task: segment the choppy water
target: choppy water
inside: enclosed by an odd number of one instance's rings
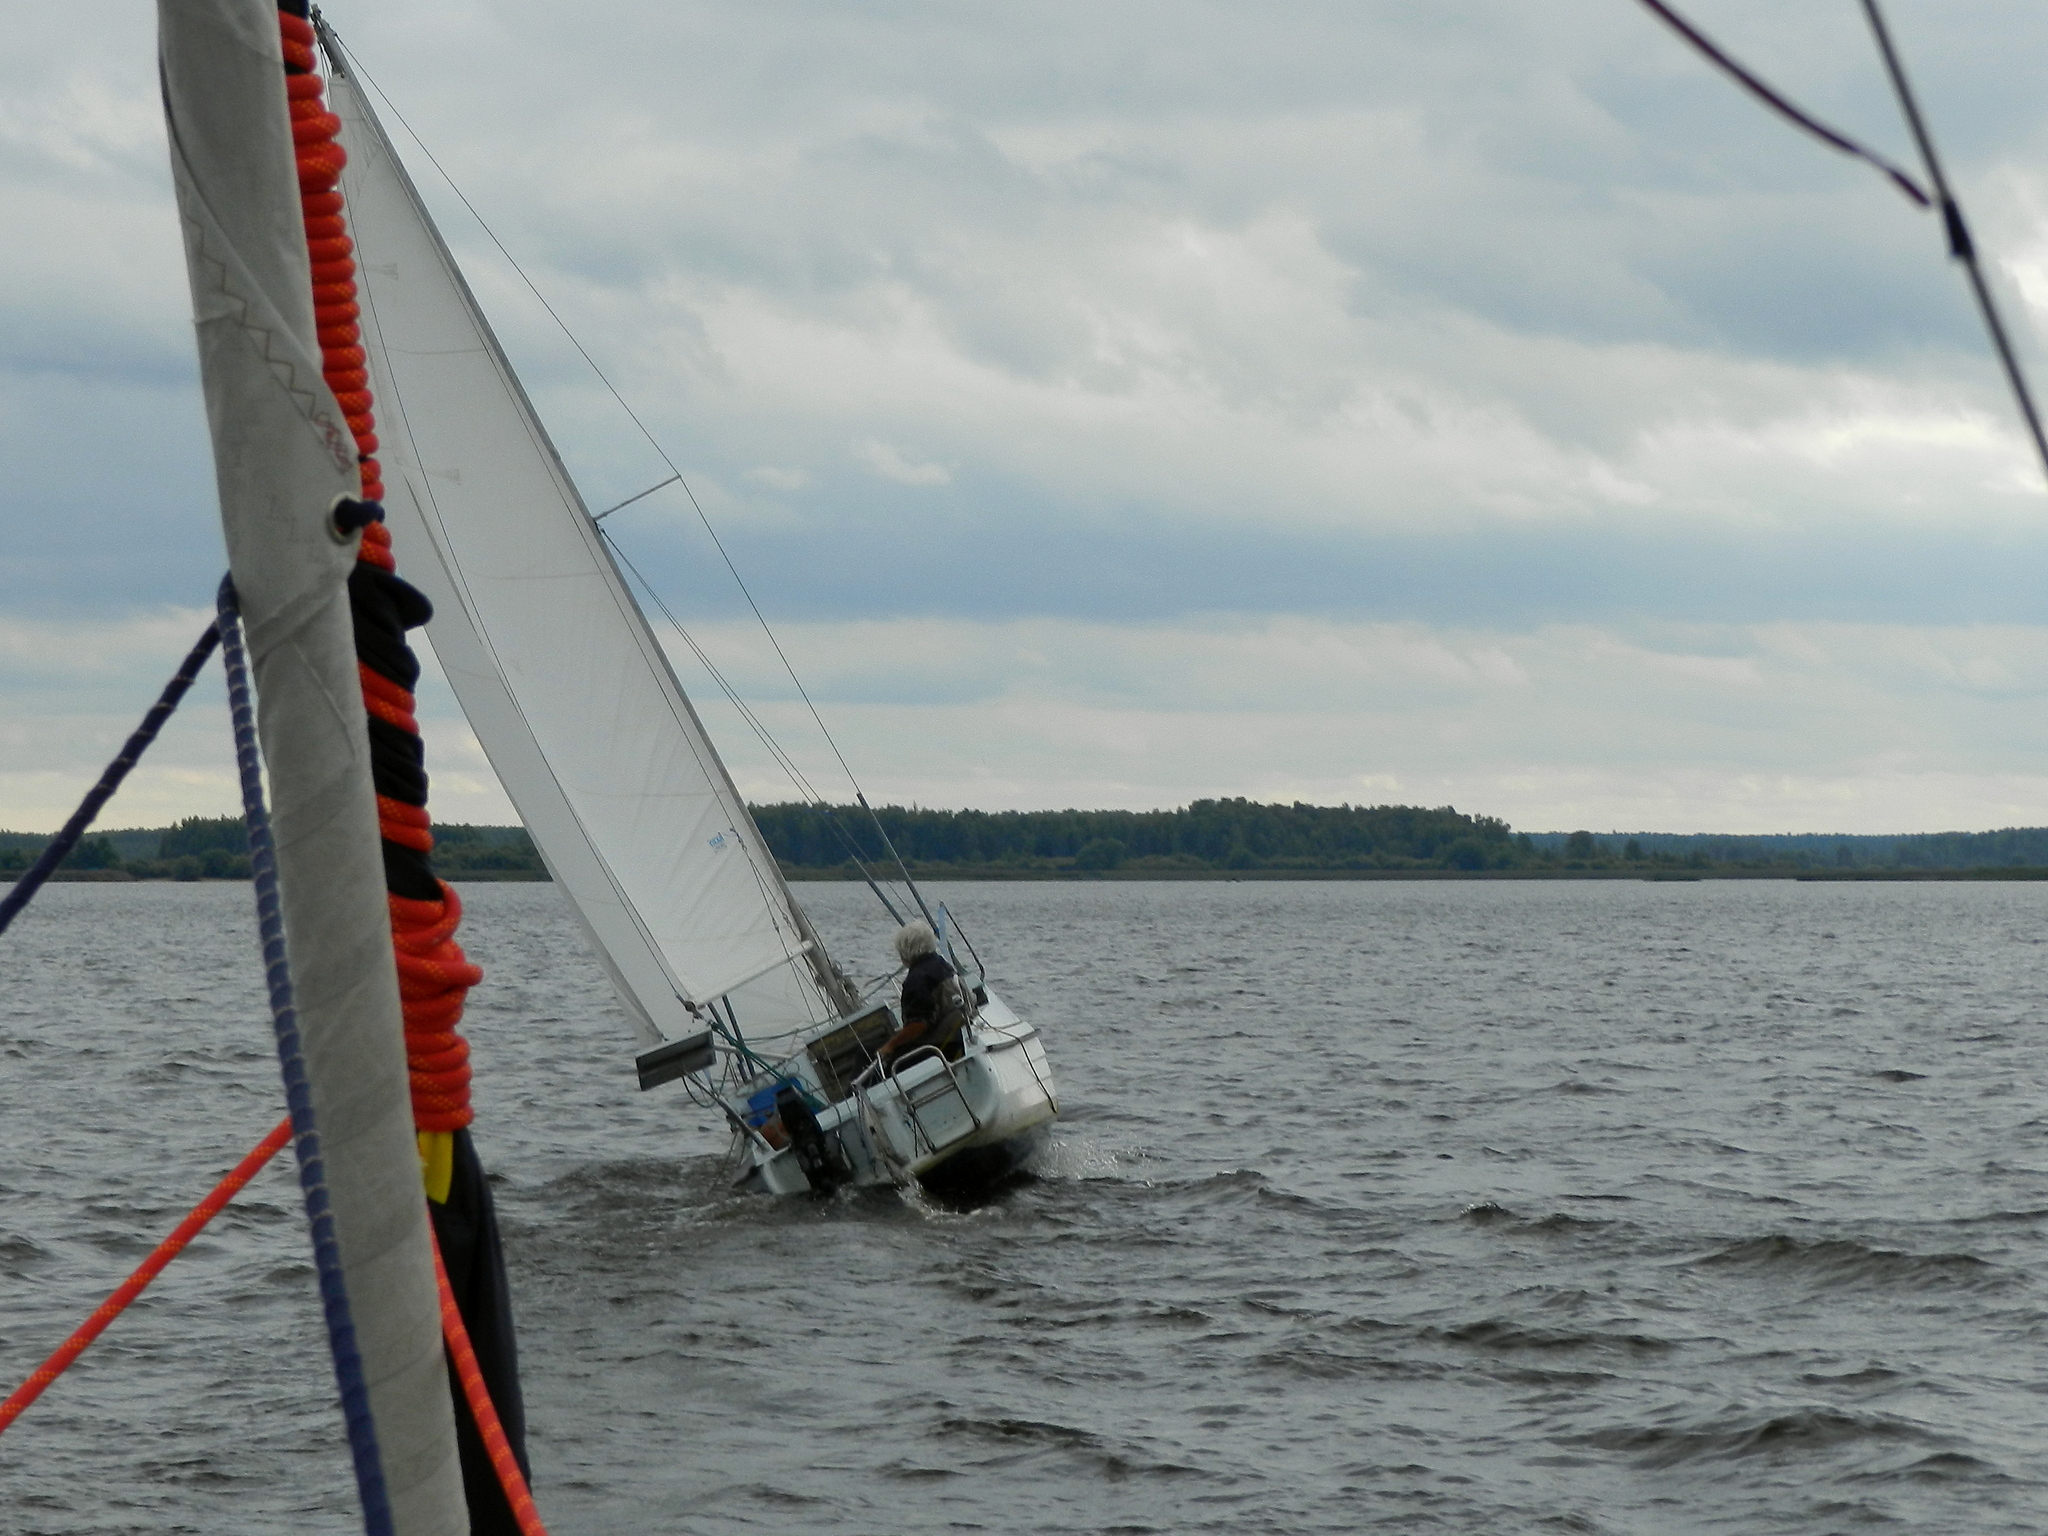
[[[875,1194],[775,1203],[726,1193],[715,1134],[673,1090],[634,1091],[625,1028],[549,886],[469,886],[469,946],[490,975],[471,1003],[483,1151],[499,1176],[521,1318],[538,1499],[554,1532],[1637,1532],[2040,1531],[2048,1528],[2043,937],[2048,885],[1244,884],[953,887],[1005,994],[1046,1029],[1067,1111],[1037,1176],[970,1210]],[[0,948],[0,1392],[23,1375],[281,1113],[242,886],[53,887]],[[0,1528],[37,1533],[348,1531],[353,1513],[289,1172],[274,1168],[0,1443]],[[806,887],[827,936],[859,932],[881,968],[861,889]]]

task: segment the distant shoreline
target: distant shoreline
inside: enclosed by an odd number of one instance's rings
[[[1171,811],[984,812],[778,804],[750,808],[761,841],[789,881],[810,882],[893,876],[906,866],[915,877],[937,880],[1212,880],[1673,879],[1985,879],[2019,881],[2048,877],[2048,827],[1896,836],[1799,834],[1515,833],[1505,821],[1444,807],[1265,804],[1231,799],[1198,801]],[[250,869],[246,831],[239,816],[187,818],[171,827],[114,829],[88,835],[64,862],[73,877],[152,880],[247,879]],[[435,873],[452,882],[547,879],[545,863],[524,827],[440,823],[433,829]],[[0,881],[36,860],[50,836],[0,831]]]
[[[958,866],[912,869],[913,878],[926,882],[1063,883],[1164,883],[1431,882],[1632,881],[1642,883],[1694,883],[1702,881],[1789,881],[1831,883],[2015,882],[2048,881],[2048,867],[1911,870],[1712,869],[1693,871],[1602,869],[1518,869],[1475,871],[1436,869],[1384,870],[1139,870],[1087,871]],[[136,876],[124,870],[59,870],[50,876],[51,883],[248,883],[245,876],[200,876],[188,881],[169,876]],[[545,871],[459,871],[446,877],[451,884],[490,883],[552,883]],[[791,884],[861,882],[860,874],[834,869],[786,868],[781,872]],[[11,884],[20,872],[0,870],[0,885]]]

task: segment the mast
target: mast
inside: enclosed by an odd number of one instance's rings
[[[224,531],[259,697],[258,729],[270,785],[286,950],[293,977],[311,1113],[294,1130],[316,1232],[328,1221],[340,1263],[322,1285],[345,1403],[355,1402],[350,1431],[368,1528],[411,1536],[462,1536],[467,1527],[410,1099],[370,768],[346,591],[357,539],[338,532],[330,511],[361,490],[355,447],[342,411],[323,380],[274,0],[159,0],[160,61],[173,173],[184,236]]]
[[[435,606],[428,636],[483,748],[643,1035],[654,1041],[698,1032],[697,1008],[724,997],[757,1038],[844,1012],[855,1000],[797,903],[489,325],[332,33],[321,31],[349,162],[343,181],[361,275],[364,344],[379,406],[388,525],[405,568]]]

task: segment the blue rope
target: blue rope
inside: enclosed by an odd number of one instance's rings
[[[211,623],[153,706],[70,819],[46,847],[33,866],[16,880],[10,892],[0,900],[0,932],[4,932],[18,912],[24,908],[81,838],[187,692],[218,641],[218,626]]]
[[[364,1518],[366,1536],[393,1536],[395,1529],[345,1283],[295,1009],[294,991],[285,949],[274,842],[264,799],[251,695],[235,590],[230,576],[221,583],[218,602],[218,630],[224,656],[268,988],[322,1300]]]

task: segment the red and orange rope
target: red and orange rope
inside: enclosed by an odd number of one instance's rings
[[[338,182],[348,157],[336,138],[342,123],[326,106],[324,79],[315,71],[315,29],[308,19],[280,11],[287,92],[309,254],[318,341],[322,349],[324,376],[346,417],[361,457],[362,499],[381,502],[384,492],[380,468],[374,456],[378,447],[372,397],[361,340],[356,269]]]
[[[522,1536],[546,1536],[535,1502],[491,1399],[449,1279],[437,1239],[433,1251],[444,1338],[487,1453],[498,1476],[509,1507]]]
[[[310,20],[280,11],[280,23],[324,377],[346,415],[361,458],[362,499],[380,502],[384,495],[366,353],[361,344],[356,270],[339,184],[347,153],[335,140],[342,123],[326,106],[324,79],[314,70],[316,33]],[[457,1030],[467,990],[482,978],[454,938],[462,907],[452,887],[440,882],[441,901],[389,897],[403,1008],[415,1123],[422,1133],[451,1132],[471,1124],[469,1049]],[[365,707],[371,715],[414,737],[420,734],[411,691],[358,662]],[[427,809],[379,795],[379,835],[393,844],[425,853],[434,846]],[[389,533],[374,522],[363,530],[358,559],[387,572],[397,571]]]

